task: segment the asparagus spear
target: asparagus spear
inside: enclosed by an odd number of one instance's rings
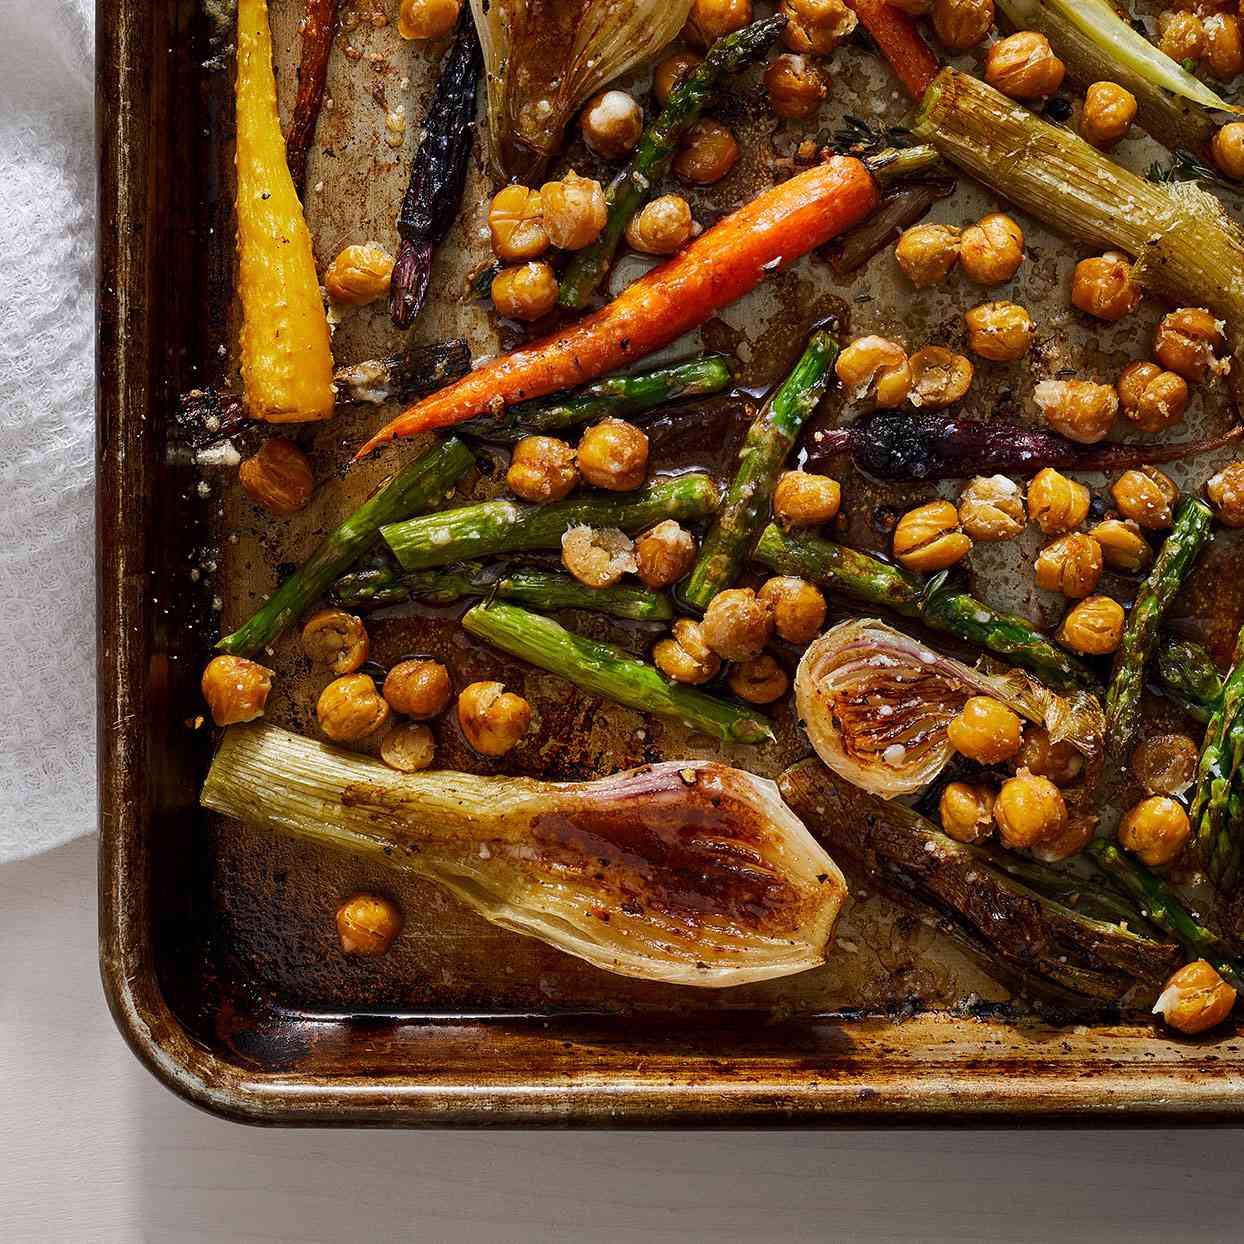
[[[706,355],[693,360],[640,373],[606,378],[570,394],[509,406],[496,415],[483,415],[458,425],[459,432],[491,442],[514,443],[532,434],[551,434],[608,417],[626,418],[672,400],[716,393],[730,385],[732,378],[728,360],[722,355]]]
[[[571,608],[595,611],[630,620],[659,622],[670,621],[675,613],[667,596],[647,589],[623,587],[592,588],[566,575],[538,570],[467,563],[448,569],[407,573],[389,563],[360,569],[340,577],[332,587],[332,600],[346,608],[364,611],[423,597],[437,604],[449,604],[463,597],[494,597],[548,611]]]
[[[1054,688],[1090,687],[1097,681],[1090,669],[1074,656],[1054,646],[1021,617],[998,611],[969,595],[946,586],[946,576],[938,576],[924,585],[915,577],[872,556],[810,536],[788,533],[771,524],[762,533],[752,559],[777,571],[818,582],[866,604],[882,606],[1005,656],[1010,662],[1030,668]]]
[[[653,667],[613,646],[580,637],[551,619],[504,603],[487,603],[474,606],[462,619],[463,628],[498,648],[569,680],[581,689],[636,710],[677,721],[727,743],[757,743],[773,738],[765,719],[741,705],[669,681]]]
[[[1231,788],[1240,778],[1240,763],[1244,745],[1244,634],[1243,627],[1237,638],[1232,667],[1224,683],[1221,700],[1212,713],[1205,734],[1198,763],[1198,779],[1190,814],[1205,867],[1211,879],[1221,892],[1234,887],[1239,872],[1244,826],[1233,825],[1228,814]]]
[[[753,421],[740,452],[737,470],[692,571],[683,596],[688,605],[700,610],[706,609],[712,598],[735,581],[745,558],[767,518],[771,497],[780,471],[802,428],[833,380],[833,367],[839,351],[834,332],[822,329],[814,333],[796,367]]]
[[[388,525],[380,532],[404,570],[419,570],[491,554],[560,548],[563,533],[577,525],[637,532],[663,519],[695,520],[714,512],[718,502],[717,487],[707,475],[690,474],[658,482],[636,493],[588,496],[547,506],[524,505],[504,500],[486,502]]]
[[[325,592],[333,580],[350,568],[373,544],[382,525],[438,504],[475,460],[467,446],[456,438],[447,438],[399,471],[338,527],[328,534],[306,563],[288,578],[242,627],[218,641],[216,648],[223,653],[249,656],[272,642],[294,619]]]
[[[1221,704],[1223,693],[1222,679],[1209,653],[1200,644],[1164,633],[1160,638],[1154,662],[1154,672],[1163,693],[1200,721],[1208,722],[1213,712]]]
[[[561,280],[559,302],[564,308],[580,309],[607,274],[629,222],[651,195],[652,187],[664,177],[683,133],[713,101],[720,83],[767,53],[786,25],[786,17],[778,15],[757,21],[714,42],[699,66],[673,89],[662,112],[648,125],[629,163],[617,176],[606,191],[608,214],[604,229],[592,245],[576,253]]]

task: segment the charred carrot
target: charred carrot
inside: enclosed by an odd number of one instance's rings
[[[339,0],[307,0],[301,36],[301,50],[296,101],[286,138],[287,161],[295,187],[301,193],[305,179],[307,158],[314,136],[323,100],[339,4]]]
[[[906,13],[883,0],[847,0],[911,97],[918,100],[922,97],[940,70],[940,65],[910,17]]]
[[[414,404],[369,440],[355,457],[361,457],[392,439],[458,423],[486,412],[497,413],[511,404],[578,386],[632,363],[676,340],[758,285],[766,276],[860,222],[880,201],[879,180],[928,168],[933,159],[929,148],[914,147],[864,160],[836,156],[764,193],[702,234],[687,248],[630,286],[607,306],[560,331],[484,365],[438,392]]]

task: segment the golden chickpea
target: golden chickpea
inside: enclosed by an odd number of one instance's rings
[[[1021,720],[1008,706],[989,696],[973,696],[967,700],[960,712],[947,726],[947,736],[951,744],[960,754],[984,764],[997,764],[1014,755],[1020,749],[1022,734]]]
[[[908,356],[902,346],[879,336],[867,336],[856,339],[841,352],[836,363],[836,374],[847,390],[847,396],[853,401],[862,400],[871,393],[877,406],[883,408],[897,408],[905,402],[911,389],[912,377]]]
[[[635,556],[638,576],[645,585],[655,590],[670,586],[682,579],[692,569],[698,549],[694,537],[674,520],[666,519],[639,537],[635,544]]]
[[[1016,769],[1025,768],[1035,775],[1047,778],[1060,788],[1072,785],[1082,776],[1085,762],[1083,754],[1066,740],[1053,741],[1045,727],[1030,724],[1025,727],[1022,744],[1013,761]]]
[[[1146,361],[1134,361],[1124,370],[1116,384],[1124,416],[1144,433],[1158,433],[1181,422],[1191,399],[1187,382],[1174,372],[1164,370],[1156,364]]]
[[[687,20],[687,33],[693,41],[702,46],[709,46],[717,39],[741,29],[752,21],[752,0],[693,0]]]
[[[777,10],[788,18],[782,37],[786,46],[796,53],[828,56],[856,30],[858,17],[843,0],[782,0]]]
[[[996,301],[979,305],[966,312],[965,321],[968,331],[969,348],[979,357],[996,362],[1004,363],[1017,361],[1029,352],[1035,333],[1035,325],[1029,313],[1022,307],[1009,301]]]
[[[759,597],[772,607],[776,632],[782,639],[794,644],[806,645],[820,634],[827,613],[827,603],[821,591],[810,582],[794,576],[776,576],[766,581],[759,591]]]
[[[705,643],[700,624],[684,617],[674,622],[671,636],[658,641],[653,650],[653,662],[666,676],[679,683],[690,685],[699,685],[712,679],[720,670],[721,660]]]
[[[1182,734],[1164,734],[1146,737],[1133,751],[1131,762],[1132,774],[1149,795],[1179,796],[1189,790],[1196,778],[1199,758],[1199,749],[1192,739]]]
[[[764,75],[764,82],[772,111],[780,118],[795,120],[806,119],[815,115],[828,94],[829,84],[826,77],[812,59],[799,54],[784,53],[770,63]]]
[[[670,254],[678,250],[691,236],[694,224],[690,207],[685,199],[677,195],[666,195],[650,201],[629,221],[625,232],[626,240],[633,249],[646,254]]]
[[[1133,279],[1131,262],[1125,254],[1111,250],[1099,257],[1088,258],[1077,264],[1072,281],[1071,301],[1076,308],[1103,321],[1117,322],[1135,310],[1142,300],[1143,292]]]
[[[458,19],[462,0],[402,0],[398,20],[398,31],[402,38],[409,40],[430,40],[442,38],[450,33]]]
[[[1066,70],[1065,64],[1055,55],[1046,36],[1032,31],[1021,31],[997,41],[989,50],[986,60],[986,81],[1002,93],[1016,100],[1042,99],[1056,92],[1062,84]]]
[[[525,322],[535,321],[552,311],[557,302],[558,286],[552,267],[545,261],[534,261],[503,269],[494,279],[491,285],[491,296],[498,313]]]
[[[253,456],[244,460],[239,467],[239,483],[252,501],[277,517],[287,517],[306,507],[314,488],[314,478],[309,461],[295,443],[283,437],[270,437]]]
[[[1051,863],[1060,862],[1079,854],[1095,836],[1099,818],[1095,814],[1074,814],[1069,813],[1067,824],[1063,831],[1051,839],[1035,845],[1031,850],[1034,857],[1042,862]]]
[[[563,566],[579,581],[593,588],[605,588],[616,585],[625,573],[633,573],[637,568],[633,543],[626,533],[614,528],[594,529],[588,525],[579,524],[569,528],[562,536],[561,551]]]
[[[789,677],[775,659],[766,652],[750,660],[732,666],[727,678],[728,684],[736,696],[750,704],[770,704],[786,694],[790,683]]]
[[[1212,154],[1219,169],[1227,176],[1236,180],[1244,180],[1244,120],[1230,123],[1220,128],[1215,135],[1212,145]]]
[[[243,657],[230,655],[219,655],[209,662],[201,677],[201,692],[216,726],[223,726],[252,721],[262,716],[272,687],[273,671]]]
[[[303,627],[301,637],[304,653],[313,664],[327,667],[335,676],[353,673],[367,660],[369,652],[369,637],[361,618],[339,609],[324,609],[312,616]]]
[[[513,749],[527,733],[531,723],[531,706],[525,698],[504,689],[504,684],[494,681],[478,681],[467,686],[458,696],[457,709],[459,723],[470,746],[482,755],[496,758],[503,756]]]
[[[543,222],[543,203],[539,191],[515,184],[506,186],[494,196],[489,208],[488,221],[493,252],[503,263],[514,264],[536,259],[547,251],[550,243]]]
[[[1086,141],[1099,148],[1109,149],[1126,137],[1137,114],[1138,101],[1132,93],[1114,82],[1102,81],[1091,84],[1087,91],[1080,123],[1080,133]]]
[[[959,520],[963,530],[974,542],[998,542],[1011,539],[1023,533],[1027,520],[1023,494],[1017,484],[1007,476],[996,475],[989,477],[975,477],[960,494],[958,505]]]
[[[1159,45],[1160,50],[1177,62],[1199,62],[1204,54],[1206,45],[1205,30],[1201,19],[1192,13],[1180,11],[1165,11],[1158,16]]]
[[[1111,430],[1118,415],[1119,397],[1113,386],[1082,380],[1047,380],[1036,384],[1033,397],[1051,429],[1072,440],[1085,444],[1095,443],[1105,438]]]
[[[588,101],[581,114],[580,127],[585,143],[591,151],[602,159],[617,160],[624,158],[637,146],[644,128],[643,111],[637,101],[625,91],[611,89],[600,92]]]
[[[1100,546],[1092,536],[1081,533],[1070,533],[1058,538],[1041,550],[1035,562],[1035,580],[1038,587],[1050,591],[1057,591],[1072,599],[1081,599],[1096,589],[1103,569],[1103,554]]]
[[[541,504],[563,500],[575,488],[579,480],[579,471],[574,448],[558,438],[538,435],[522,438],[514,448],[506,477],[507,485],[514,494],[526,501]]]
[[[932,9],[932,23],[938,38],[947,49],[953,51],[966,51],[979,45],[995,21],[995,0],[935,0]]]
[[[965,275],[974,282],[984,285],[1002,284],[1012,279],[1024,260],[1024,235],[1018,224],[1004,213],[994,213],[986,216],[963,232],[960,247],[960,265]]]
[[[995,800],[993,813],[1003,844],[1009,847],[1023,849],[1056,839],[1065,831],[1067,824],[1067,807],[1061,792],[1050,780],[1021,768],[1017,775],[1004,783]]]
[[[699,120],[689,127],[684,136],[682,144],[672,163],[673,172],[683,181],[695,185],[709,185],[721,180],[731,171],[741,156],[741,148],[731,132],[724,125],[712,120]]]
[[[378,691],[372,678],[366,674],[354,673],[334,679],[321,693],[316,708],[318,722],[323,733],[334,742],[344,743],[355,742],[373,734],[390,720],[391,713],[390,706]]]
[[[1071,650],[1086,655],[1102,656],[1114,653],[1121,641],[1125,619],[1124,608],[1111,598],[1098,595],[1088,597],[1075,605],[1064,618],[1056,636],[1059,643]]]
[[[1130,519],[1146,530],[1163,530],[1170,527],[1173,521],[1173,510],[1179,496],[1179,490],[1170,478],[1153,466],[1125,471],[1111,487],[1111,494],[1120,513],[1126,519]]]
[[[396,726],[385,735],[381,743],[380,754],[382,761],[391,768],[404,773],[415,773],[429,768],[435,758],[435,738],[432,731],[425,723],[403,723]]]
[[[896,244],[895,257],[900,268],[917,288],[929,287],[945,280],[959,260],[962,232],[957,227],[941,224],[920,224],[905,230]]]
[[[1166,315],[1159,323],[1154,336],[1154,357],[1165,367],[1193,383],[1202,383],[1229,370],[1229,362],[1216,356],[1226,345],[1222,325],[1208,310],[1197,308],[1181,308]]]
[[[1187,1035],[1195,1035],[1208,1031],[1228,1018],[1236,1003],[1236,991],[1208,961],[1199,959],[1176,971],[1167,982],[1153,1009],[1153,1013],[1161,1015],[1167,1025]]]
[[[1223,81],[1231,81],[1244,70],[1244,42],[1237,17],[1230,14],[1218,13],[1206,18],[1203,23],[1205,42],[1203,62],[1213,76]]]
[[[960,530],[958,511],[950,501],[931,502],[909,511],[900,518],[893,533],[893,553],[900,563],[908,569],[929,573],[945,569],[959,561],[971,550],[972,540]]]
[[[774,628],[774,611],[769,601],[758,597],[754,590],[733,588],[722,591],[710,602],[701,625],[701,633],[707,646],[724,659],[737,662],[748,661],[759,655],[772,636]]]
[[[578,450],[579,468],[585,480],[593,486],[613,491],[629,491],[639,488],[645,481],[648,463],[649,445],[647,436],[634,424],[615,418],[608,418],[586,430],[581,438]]]
[[[1087,517],[1091,498],[1088,488],[1077,481],[1071,480],[1052,468],[1043,468],[1030,482],[1027,491],[1028,514],[1045,535],[1059,534],[1074,529]]]
[[[447,668],[437,661],[415,658],[400,662],[392,667],[384,681],[383,692],[385,700],[396,713],[416,719],[428,719],[439,715],[446,709],[452,696],[451,682]]]
[[[403,919],[397,906],[386,898],[364,893],[353,896],[340,906],[336,914],[336,924],[343,953],[361,956],[376,956],[386,952],[402,929]]]
[[[790,470],[782,473],[775,488],[772,505],[774,515],[782,526],[788,529],[805,528],[831,522],[839,512],[841,504],[841,486],[837,481],[829,477],[800,470]]]
[[[1208,480],[1205,487],[1206,495],[1214,509],[1217,520],[1225,526],[1231,528],[1244,528],[1244,462],[1236,461],[1227,465]]]
[[[912,355],[910,361],[912,380],[910,399],[912,405],[929,410],[943,409],[962,399],[971,387],[974,375],[974,365],[963,355],[935,346],[927,346]]]
[[[331,299],[337,303],[351,305],[366,305],[387,295],[395,260],[384,248],[375,243],[355,244],[345,247],[335,258],[325,272],[324,285]]]
[[[1143,536],[1139,527],[1133,520],[1106,519],[1093,528],[1091,533],[1101,548],[1105,565],[1114,571],[1134,574],[1147,571],[1153,562],[1153,551]]]
[[[680,51],[674,53],[660,62],[654,71],[653,84],[653,93],[658,104],[664,107],[676,85],[683,81],[702,63],[703,57],[691,51]]]
[[[994,793],[987,785],[951,782],[944,788],[939,801],[939,815],[943,831],[951,838],[961,843],[974,843],[988,836],[993,830]]]
[[[1182,806],[1171,797],[1156,794],[1143,800],[1125,814],[1118,829],[1118,840],[1123,847],[1137,856],[1143,863],[1152,868],[1160,868],[1172,863],[1181,853],[1191,832],[1190,821]]]
[[[540,195],[543,206],[543,225],[552,245],[564,250],[580,250],[595,241],[606,223],[607,209],[603,189],[597,180],[580,177],[572,170],[559,181],[547,182],[541,188]]]

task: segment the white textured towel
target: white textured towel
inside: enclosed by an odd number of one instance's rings
[[[4,642],[4,690],[0,705],[0,862],[21,858],[90,832],[95,828],[93,509],[93,308],[95,197],[93,130],[93,0],[0,0],[0,634]]]

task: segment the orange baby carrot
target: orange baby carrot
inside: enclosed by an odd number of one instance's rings
[[[940,65],[909,16],[884,0],[847,0],[909,94],[915,99],[920,100],[940,70]]]

